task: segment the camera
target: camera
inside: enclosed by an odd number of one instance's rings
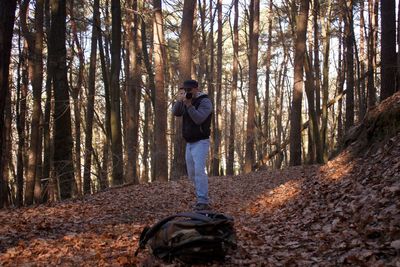
[[[186,99],[191,99],[193,96],[194,95],[190,92],[187,92],[185,95]]]

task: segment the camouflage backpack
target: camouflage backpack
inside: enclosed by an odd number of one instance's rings
[[[206,263],[214,260],[219,261],[223,261],[228,251],[236,248],[236,236],[233,226],[234,222],[232,217],[223,214],[204,212],[187,212],[170,216],[163,219],[151,227],[146,227],[141,234],[139,242],[139,247],[135,255],[148,244],[151,251],[156,257],[168,262],[175,260],[188,264],[195,263]]]

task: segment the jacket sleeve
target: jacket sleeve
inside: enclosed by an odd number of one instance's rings
[[[172,109],[172,111],[173,115],[178,116],[182,116],[184,112],[184,103],[181,101],[177,101],[173,104]]]
[[[187,110],[188,113],[192,120],[198,125],[202,124],[212,112],[212,104],[209,98],[203,98],[200,103],[200,104],[197,109],[193,106],[189,107]]]

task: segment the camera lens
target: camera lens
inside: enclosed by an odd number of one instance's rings
[[[187,99],[191,99],[193,95],[191,95],[193,94],[189,92],[188,93],[187,92],[185,96]]]

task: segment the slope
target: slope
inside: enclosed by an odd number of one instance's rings
[[[227,257],[226,266],[389,266],[400,266],[400,92],[370,112],[367,118],[348,136],[345,149],[334,159],[322,166],[291,167],[284,170],[267,170],[239,176],[210,177],[210,193],[215,210],[234,216],[239,242],[237,251]],[[155,222],[164,216],[187,210],[194,203],[193,189],[187,179],[175,182],[134,185],[117,188],[79,199],[27,208],[4,210],[0,211],[0,266],[47,266],[51,265],[72,266],[158,266],[162,264],[143,253],[137,258],[133,257],[140,233],[144,226]]]

